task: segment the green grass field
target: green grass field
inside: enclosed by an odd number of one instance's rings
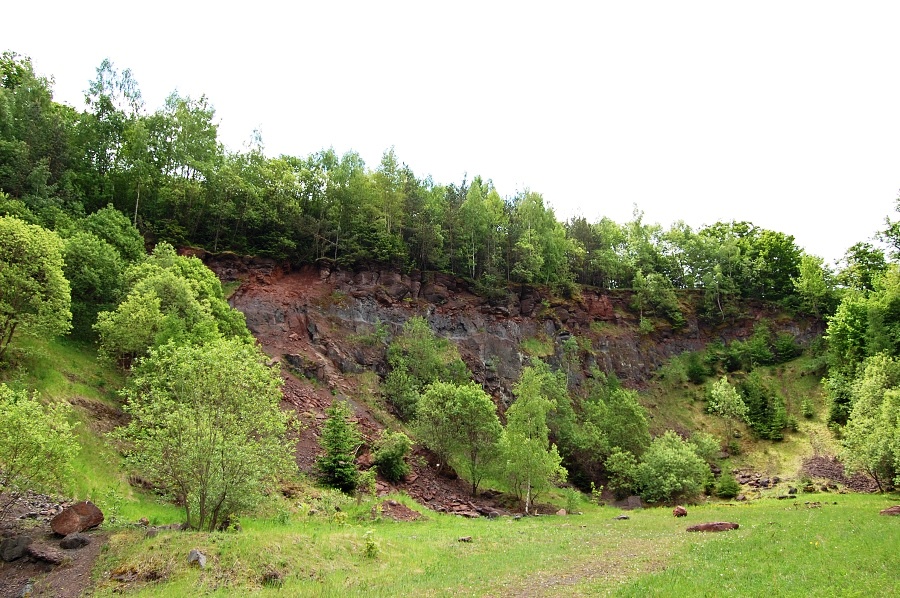
[[[200,595],[381,596],[589,596],[600,595],[653,596],[724,596],[728,595],[811,596],[896,596],[900,579],[896,564],[900,547],[900,518],[881,517],[877,511],[900,501],[897,496],[818,494],[801,496],[793,502],[764,499],[743,504],[721,503],[689,507],[689,517],[674,519],[667,508],[630,511],[628,520],[615,520],[620,510],[586,504],[582,515],[470,520],[431,512],[424,521],[359,520],[354,514],[370,513],[370,505],[352,508],[345,522],[332,516],[295,514],[288,518],[242,521],[242,532],[208,534],[170,531],[145,539],[143,530],[131,528],[115,532],[96,572],[97,595],[172,596]],[[687,533],[686,527],[695,523],[722,520],[741,524],[738,530],[720,533]],[[187,556],[192,547],[202,550],[209,559],[204,570],[188,567]],[[110,580],[115,574],[132,580],[127,582]],[[822,502],[816,507],[804,503],[817,500]],[[458,541],[471,535],[471,542]]]

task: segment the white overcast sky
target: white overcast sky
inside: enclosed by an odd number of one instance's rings
[[[326,148],[358,151],[372,169],[389,146],[418,174],[446,184],[479,174],[493,180],[502,196],[526,188],[540,192],[562,220],[577,213],[594,221],[605,215],[623,224],[637,203],[646,220],[667,226],[680,219],[695,228],[721,220],[743,220],[793,235],[802,248],[833,262],[853,243],[869,239],[894,212],[900,173],[900,2],[757,1],[435,2],[207,2],[159,0],[155,2],[13,2],[3,8],[0,47],[32,57],[37,72],[55,77],[54,99],[82,108],[83,93],[101,61],[108,57],[118,69],[131,68],[150,110],[156,110],[172,90],[194,97],[206,94],[215,108],[222,142],[238,151],[258,128],[268,153],[302,156]]]

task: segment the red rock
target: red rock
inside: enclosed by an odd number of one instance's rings
[[[104,521],[104,517],[99,508],[89,501],[82,501],[65,509],[51,520],[51,528],[56,535],[65,536],[74,533],[81,532],[99,525]]]
[[[718,532],[739,529],[739,524],[728,522],[708,522],[688,527],[686,531],[691,532]]]
[[[893,506],[886,509],[880,511],[880,515],[895,516],[900,515],[900,505],[896,505],[898,506]]]
[[[683,517],[687,516],[687,511],[684,507],[679,505],[680,506],[676,506],[673,510],[673,516],[677,518],[678,517]]]

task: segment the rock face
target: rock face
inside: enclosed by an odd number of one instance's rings
[[[709,522],[688,527],[686,531],[691,532],[719,532],[733,530],[739,528],[739,524],[730,522]]]
[[[893,506],[886,509],[880,511],[880,515],[895,516],[900,515],[900,505],[896,505],[898,506]]]
[[[683,517],[687,516],[687,511],[684,507],[679,505],[680,506],[676,506],[673,510],[673,516],[677,518],[678,517]]]
[[[98,507],[89,501],[82,501],[65,509],[51,520],[51,528],[53,532],[61,536],[66,536],[93,528],[101,524],[104,520],[104,516]]]

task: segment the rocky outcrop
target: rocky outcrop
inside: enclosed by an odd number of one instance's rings
[[[900,505],[896,505],[898,506],[893,506],[886,509],[879,511],[880,515],[893,516],[900,516]]]

